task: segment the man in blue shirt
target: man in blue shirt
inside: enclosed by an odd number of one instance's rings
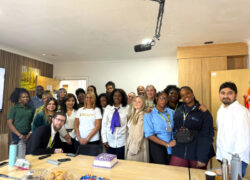
[[[42,94],[44,93],[44,89],[43,87],[39,85],[39,86],[36,87],[36,93],[35,91],[36,95],[35,96],[31,98],[31,100],[30,105],[34,108],[36,109],[37,108],[43,105],[44,104],[42,98]]]

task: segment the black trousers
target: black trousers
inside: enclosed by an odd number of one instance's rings
[[[123,146],[119,148],[114,148],[110,147],[107,149],[107,153],[113,154],[117,155],[117,158],[120,159],[124,159],[125,155],[125,146]]]
[[[150,140],[149,141],[149,151],[150,161],[151,163],[162,164],[169,165],[171,157],[172,156],[168,154],[167,149],[167,148],[154,142]]]
[[[65,154],[66,153],[71,153],[75,154],[77,149],[75,149],[75,146],[76,140],[71,138],[72,144],[73,145],[68,144],[65,142],[63,142],[63,148],[62,148]]]

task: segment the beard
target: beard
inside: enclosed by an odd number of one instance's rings
[[[222,102],[224,105],[229,105],[233,103],[236,99],[232,100],[228,98],[224,98],[223,97]]]
[[[62,127],[58,127],[53,124],[53,127],[55,131],[59,131],[61,128]]]

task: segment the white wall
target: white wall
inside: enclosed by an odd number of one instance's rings
[[[115,82],[117,88],[122,88],[128,93],[132,91],[135,92],[138,85],[144,85],[153,84],[157,90],[162,90],[169,84],[178,84],[178,66],[177,61],[175,56],[170,58],[161,58],[141,59],[119,60],[115,61],[89,62],[83,62],[55,63],[54,66],[54,77],[59,78],[76,77],[76,78],[85,76],[88,77],[88,84],[96,86],[98,94],[105,92],[105,83],[110,80]]]
[[[68,89],[67,92],[70,93],[75,94],[75,90],[79,88],[83,88],[85,90],[87,89],[86,80],[62,80],[60,83],[60,88],[64,87],[62,86],[64,85],[68,85]]]

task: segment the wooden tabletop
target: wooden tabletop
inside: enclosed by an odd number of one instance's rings
[[[90,156],[86,156],[80,155],[76,157],[71,157],[71,161],[61,163],[59,166],[54,165],[46,163],[46,159],[51,159],[56,160],[60,158],[70,158],[63,154],[55,154],[50,157],[42,160],[38,160],[38,156],[33,156],[29,155],[25,157],[31,164],[31,170],[40,169],[46,169],[49,171],[56,167],[63,167],[68,168],[71,172],[75,174],[79,177],[83,176],[86,174],[93,174],[97,176],[105,177],[114,180],[118,179],[121,180],[135,179],[142,180],[162,179],[177,180],[188,180],[189,176],[188,169],[186,168],[170,166],[154,164],[150,163],[145,163],[123,160],[119,160],[118,164],[111,169],[106,169],[102,168],[92,167],[94,157]],[[15,167],[9,167],[8,165],[0,168],[0,174],[4,174],[18,178],[22,178],[27,171],[21,170]],[[191,169],[191,180],[201,180],[205,179],[204,171],[201,170]]]

